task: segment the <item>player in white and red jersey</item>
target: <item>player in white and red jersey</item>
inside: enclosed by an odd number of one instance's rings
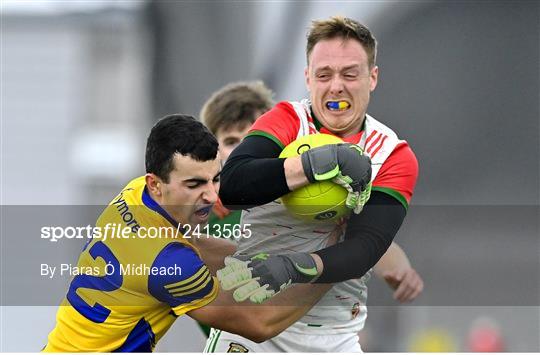
[[[366,27],[348,18],[334,17],[327,20],[315,21],[308,36],[307,52],[308,64],[305,73],[310,99],[299,102],[283,102],[261,117],[253,126],[248,136],[231,155],[223,170],[220,197],[226,206],[244,206],[242,222],[251,224],[252,237],[240,240],[238,256],[218,276],[224,287],[237,287],[234,298],[260,302],[274,295],[293,282],[337,283],[305,317],[277,337],[258,345],[227,333],[214,331],[209,342],[211,351],[266,351],[353,352],[360,351],[356,334],[363,326],[365,319],[366,287],[367,273],[387,250],[404,219],[417,180],[418,166],[414,154],[406,142],[399,139],[393,131],[366,113],[370,95],[377,85],[378,68],[375,64],[376,41]],[[311,224],[294,219],[275,200],[290,191],[312,182],[328,179],[341,183],[350,191],[348,205],[355,213],[349,218],[342,243],[324,249],[327,237],[336,225],[332,223]],[[298,157],[279,159],[280,150],[299,137],[318,132],[336,135],[348,143],[312,149]],[[371,196],[367,202],[362,198],[368,189],[372,186]]]

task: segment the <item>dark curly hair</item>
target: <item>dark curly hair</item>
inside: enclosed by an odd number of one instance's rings
[[[192,116],[179,114],[173,114],[162,118],[153,127],[147,140],[145,162],[146,172],[155,174],[159,177],[166,183],[169,181],[169,174],[174,169],[173,158],[176,153],[188,156],[197,161],[206,161],[216,159],[218,150],[218,143],[216,139],[206,127]]]

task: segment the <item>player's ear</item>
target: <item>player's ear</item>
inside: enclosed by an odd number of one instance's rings
[[[309,70],[307,65],[304,70],[305,82],[306,87],[308,91],[310,91],[310,87]]]
[[[150,193],[156,196],[161,196],[162,192],[161,190],[162,188],[162,184],[163,184],[160,178],[156,175],[152,173],[147,173],[145,176],[146,185]]]
[[[373,67],[370,71],[370,90],[371,92],[374,91],[377,85],[378,79],[378,66],[373,66]]]

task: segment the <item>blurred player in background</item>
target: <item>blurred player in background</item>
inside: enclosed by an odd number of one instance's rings
[[[132,180],[107,206],[95,225],[102,231],[87,242],[80,256],[77,267],[80,272],[73,278],[66,296],[58,310],[55,327],[49,335],[45,352],[149,352],[178,317],[185,314],[206,324],[238,334],[256,341],[261,341],[274,336],[298,319],[329,289],[330,285],[301,285],[283,293],[283,297],[270,304],[257,306],[234,303],[230,293],[220,292],[218,283],[209,271],[223,266],[223,257],[235,251],[235,245],[223,239],[209,238],[203,234],[212,205],[217,201],[221,166],[216,138],[199,122],[192,117],[183,115],[171,115],[160,120],[151,130],[146,147],[146,175]],[[111,228],[122,232],[123,238]]]
[[[273,108],[272,91],[261,82],[240,82],[227,85],[214,93],[206,102],[201,111],[201,119],[215,135],[220,144],[219,149],[221,158],[224,163],[233,150],[247,134],[251,126],[259,116]],[[392,243],[388,250],[374,267],[375,274],[386,281],[391,288],[395,290],[394,298],[400,302],[409,302],[415,299],[423,289],[423,281],[411,265],[405,253],[396,243]],[[240,223],[240,210],[230,211],[218,201],[213,208],[209,223],[226,224]],[[208,336],[208,328],[202,325],[203,330]]]
[[[200,115],[201,120],[216,137],[219,144],[219,154],[223,165],[231,153],[247,134],[251,126],[259,116],[271,109],[274,104],[272,91],[261,81],[254,82],[240,82],[227,85],[212,94],[202,107]],[[230,210],[224,207],[219,198],[212,210],[209,221],[210,225],[217,224],[222,226],[227,224],[231,225],[240,223],[241,210]]]

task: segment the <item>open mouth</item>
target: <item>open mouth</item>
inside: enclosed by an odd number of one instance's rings
[[[199,217],[202,218],[204,218],[208,216],[211,210],[212,206],[211,205],[200,209],[196,210],[194,214]]]
[[[344,100],[341,100],[337,101],[330,101],[326,102],[326,107],[331,111],[344,111],[350,108],[351,106],[349,102]]]

